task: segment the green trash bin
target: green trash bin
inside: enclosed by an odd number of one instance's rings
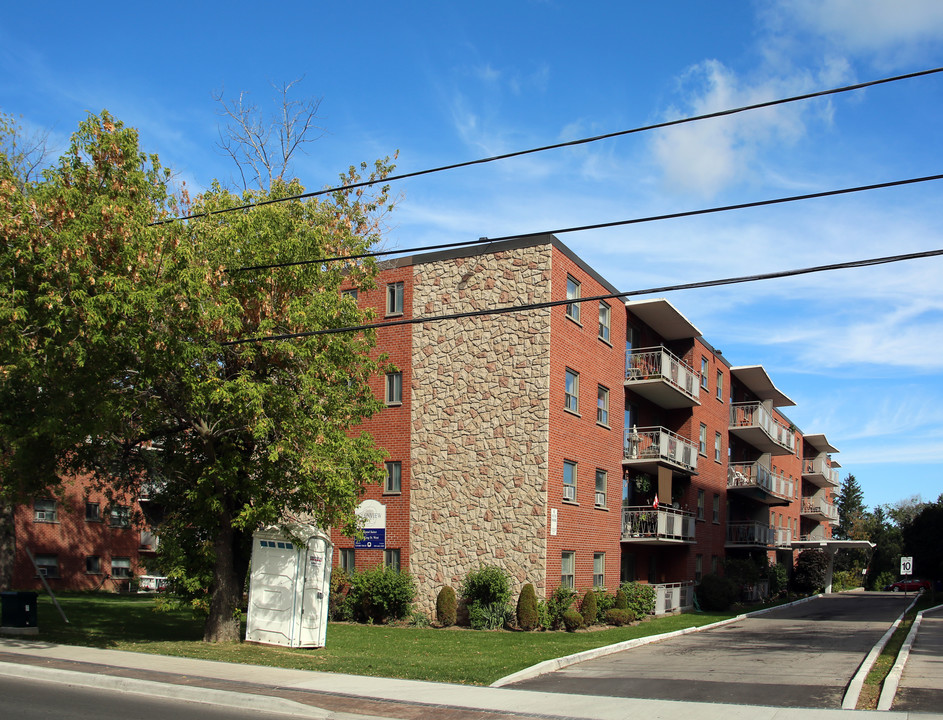
[[[0,626],[15,628],[37,628],[37,593],[28,591],[7,591],[0,593]]]

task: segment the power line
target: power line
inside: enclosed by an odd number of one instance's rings
[[[220,343],[223,347],[243,344],[297,339],[325,335],[372,330],[383,328],[459,319],[528,311],[578,303],[623,298],[667,292],[715,287],[789,277],[835,270],[861,268],[910,260],[943,256],[943,249],[881,257],[760,274],[664,286],[625,292],[512,306],[506,306],[488,309],[441,315],[426,316],[364,325],[325,329],[255,338],[247,338]]]
[[[557,235],[592,230],[624,226],[673,219],[677,219],[788,203],[922,183],[943,179],[943,174],[921,177],[785,197],[721,206],[629,219],[508,235],[492,238],[484,237],[474,240],[393,250],[387,250],[344,256],[340,256],[247,266],[226,271],[230,273],[283,268],[337,261],[349,261],[395,254],[460,247],[468,247],[512,239],[524,239],[550,234]]]
[[[749,111],[773,107],[800,101],[824,97],[900,81],[922,77],[943,72],[943,67],[930,69],[804,94],[693,116],[662,122],[604,134],[461,162],[390,176],[381,180],[365,181],[343,185],[281,198],[270,199],[217,210],[152,222],[151,226],[244,210],[287,201],[307,199],[331,193],[339,192],[441,172],[494,162],[556,149],[578,146],[603,140],[715,118],[724,117]]]

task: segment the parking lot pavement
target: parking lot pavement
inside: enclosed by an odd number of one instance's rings
[[[594,695],[787,707],[840,708],[844,689],[871,648],[911,600],[888,593],[849,593],[825,596],[813,602],[787,607],[759,616],[745,618],[730,625],[672,639],[574,665],[555,672],[508,686],[527,690]]]
[[[943,707],[943,609],[925,613],[922,618],[914,643],[907,658],[892,707],[894,711],[923,712],[940,712]]]

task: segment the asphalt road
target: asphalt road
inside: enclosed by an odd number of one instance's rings
[[[659,642],[589,661],[507,687],[541,691],[638,698],[810,708],[840,708],[845,689],[866,654],[912,600],[896,594],[856,593],[832,595],[733,623],[723,627]]]

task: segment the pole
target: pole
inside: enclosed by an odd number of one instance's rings
[[[49,595],[63,620],[66,624],[70,624],[57,599],[51,589],[44,575],[41,571],[28,547],[24,548],[40,579],[46,591]]]

